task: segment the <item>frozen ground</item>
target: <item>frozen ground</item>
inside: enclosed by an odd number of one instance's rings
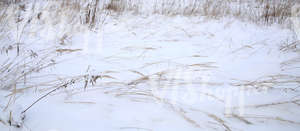
[[[0,109],[4,111],[0,113],[0,130],[64,131],[101,130],[112,131],[116,130],[133,131],[150,130],[148,131],[185,130],[199,130],[256,131],[277,130],[299,131],[300,127],[300,95],[298,90],[300,79],[299,51],[296,47],[292,49],[286,47],[284,43],[290,43],[296,39],[293,31],[281,28],[276,25],[265,27],[247,23],[232,19],[212,20],[196,17],[165,17],[157,15],[144,17],[128,15],[119,17],[110,17],[101,29],[94,31],[82,30],[63,40],[55,39],[57,35],[64,34],[64,30],[58,25],[54,27],[40,27],[36,33],[26,33],[23,37],[23,43],[31,43],[25,48],[34,50],[37,54],[32,59],[40,59],[44,56],[50,56],[53,63],[59,63],[27,77],[28,81],[10,91],[1,89],[0,96]],[[19,128],[9,126],[8,119],[11,110],[14,123],[21,122],[20,113],[45,94],[67,83],[67,87],[58,89],[28,109],[24,114],[23,127]],[[48,50],[52,54],[39,55],[42,49]],[[2,53],[1,57],[6,58],[8,54]],[[12,50],[9,54],[13,56],[16,51]],[[9,102],[10,100],[15,98],[15,102]]]

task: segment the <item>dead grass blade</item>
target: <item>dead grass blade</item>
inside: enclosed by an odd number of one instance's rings
[[[143,77],[146,76],[144,74],[138,71],[134,70],[128,70],[131,72],[139,75]]]
[[[149,80],[149,76],[145,76],[143,77],[142,77],[138,79],[132,81],[127,84],[129,85],[137,85],[141,83],[143,83]]]
[[[292,124],[300,125],[300,122],[298,122],[290,120],[284,119],[280,117],[275,117],[265,116],[261,116],[251,115],[247,114],[249,115],[239,116],[245,118],[261,119],[272,120],[279,121]]]
[[[206,63],[198,63],[189,65],[187,66],[194,67],[199,67],[202,68],[200,67],[207,68],[217,68],[219,67],[212,65],[216,63],[214,62],[208,62]]]
[[[206,116],[208,116],[212,118],[220,124],[227,130],[225,131],[231,131],[231,130],[228,125],[226,125],[224,120],[220,118],[213,114],[209,113],[204,113],[208,115]]]
[[[250,124],[254,124],[252,123],[246,119],[240,116],[235,114],[231,114],[232,117],[236,118],[241,121],[245,123],[245,124],[252,125]]]
[[[275,102],[266,104],[254,105],[247,105],[243,107],[250,108],[261,108],[266,107],[279,105],[286,104],[292,104],[296,103],[300,101],[300,99],[296,99],[298,100],[285,101],[279,102]],[[238,109],[240,107],[233,107],[234,109]]]
[[[22,110],[22,114],[23,114],[27,111],[33,106],[44,98],[51,94],[52,93],[62,88],[66,88],[70,85],[75,83],[78,79],[73,79],[69,80],[69,81],[65,83],[60,86],[59,86],[56,88],[47,93],[41,97],[39,98],[35,101],[23,111]]]
[[[70,53],[80,51],[82,51],[82,49],[56,49],[56,52],[61,53]]]
[[[1,124],[6,125],[6,123],[1,119],[0,118],[0,123],[3,123]]]

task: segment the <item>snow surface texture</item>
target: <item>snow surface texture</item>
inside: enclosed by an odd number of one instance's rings
[[[63,24],[52,26],[46,26],[36,24],[34,28],[19,25],[25,29],[30,28],[24,33],[12,33],[10,38],[3,37],[1,63],[6,67],[12,61],[20,61],[11,70],[15,75],[6,76],[5,69],[1,67],[1,85],[10,85],[0,89],[0,130],[64,131],[101,130],[127,130],[131,131],[140,130],[158,131],[173,130],[203,130],[252,131],[279,130],[298,131],[300,127],[300,114],[299,107],[300,103],[299,84],[300,78],[299,51],[296,44],[290,44],[297,40],[296,31],[281,28],[275,25],[266,27],[243,22],[233,19],[210,20],[200,17],[190,17],[176,16],[170,17],[155,15],[145,17],[128,14],[116,17],[110,15],[99,30],[92,31],[79,26],[75,29],[76,33]],[[9,46],[14,39],[19,40],[21,49],[17,51],[18,44]],[[31,104],[49,92],[51,93],[28,109]],[[20,32],[19,28],[13,28],[11,32]],[[35,72],[22,75],[24,71]]]

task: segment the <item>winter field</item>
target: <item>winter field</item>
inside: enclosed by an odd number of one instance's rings
[[[0,0],[0,131],[157,131],[300,131],[300,4],[299,0],[137,0]]]

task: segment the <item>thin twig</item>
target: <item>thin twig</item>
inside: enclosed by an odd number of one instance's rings
[[[23,111],[22,114],[26,112],[28,110],[34,105],[41,100],[50,94],[61,88],[65,88],[69,85],[67,84],[74,83],[75,82],[73,78],[71,81],[64,84],[52,90],[38,99]]]

